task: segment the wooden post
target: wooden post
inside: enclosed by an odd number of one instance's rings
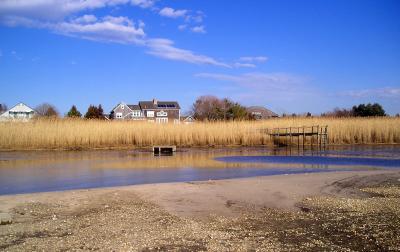
[[[300,135],[300,131],[299,133],[300,128],[298,126],[297,131],[297,140],[298,138],[297,145],[299,149],[299,145],[300,141],[299,143]]]
[[[288,128],[285,128],[285,136],[286,144],[286,148],[288,145]]]
[[[311,145],[311,150],[313,147],[313,130],[314,126],[311,126],[311,133],[310,137]]]

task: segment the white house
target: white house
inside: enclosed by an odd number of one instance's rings
[[[34,116],[36,112],[31,108],[23,103],[19,103],[13,107],[0,115],[0,121],[19,120],[25,121],[30,119]]]

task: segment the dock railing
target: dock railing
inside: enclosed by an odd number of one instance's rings
[[[310,140],[310,146],[316,145],[324,147],[328,144],[328,126],[322,126],[316,125],[318,126],[310,126],[294,127],[280,128],[266,129],[265,133],[269,135],[271,139],[274,143],[276,142],[280,143],[284,142],[286,146],[293,145],[302,146],[304,147],[307,143],[307,136]]]

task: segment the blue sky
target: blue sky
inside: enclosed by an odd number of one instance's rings
[[[156,98],[160,100],[178,100],[186,112],[197,97],[208,94],[235,99],[245,105],[263,105],[279,113],[320,113],[338,107],[349,107],[359,103],[380,102],[390,114],[400,113],[400,5],[400,1],[379,0],[375,1],[361,0],[260,1],[205,1],[183,0],[179,1],[153,0],[1,0],[0,5],[0,102],[10,106],[22,101],[33,107],[43,102],[53,103],[63,114],[74,104],[84,113],[89,104],[102,104],[107,112],[120,101],[129,103]]]

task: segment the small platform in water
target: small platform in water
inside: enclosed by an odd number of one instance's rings
[[[153,146],[153,151],[154,155],[171,155],[176,152],[176,146]]]
[[[328,126],[321,126],[311,126],[281,128],[267,129],[266,132],[274,141],[283,138],[286,145],[292,145],[297,143],[297,146],[303,145],[303,148],[308,137],[309,137],[311,145],[316,145],[325,147],[328,143]],[[293,139],[297,139],[294,142]]]

